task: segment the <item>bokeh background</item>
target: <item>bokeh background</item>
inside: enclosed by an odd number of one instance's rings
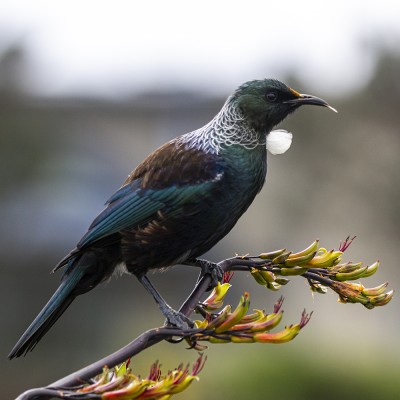
[[[398,257],[399,246],[400,100],[400,7],[397,1],[273,2],[268,1],[168,2],[29,1],[5,0],[0,3],[0,267],[0,319],[1,329],[0,354],[1,398],[12,398],[28,388],[43,386],[123,346],[142,331],[162,323],[161,313],[133,277],[125,276],[100,287],[76,301],[32,353],[25,358],[9,361],[5,358],[15,342],[56,288],[61,274],[49,275],[49,271],[77,242],[104,203],[145,155],[171,138],[204,125],[216,114],[227,96],[237,85],[254,78],[277,77],[300,91],[323,97],[340,110],[338,115],[326,109],[304,108],[281,125],[294,133],[294,143],[286,155],[270,157],[267,185],[233,231],[207,256],[216,261],[240,253],[257,253],[284,247],[298,251],[318,237],[327,248],[333,248],[349,234],[359,236],[346,255],[348,260],[371,263],[380,258],[381,270],[366,282],[371,287],[388,280],[391,288],[400,288]],[[397,399],[400,392],[399,305],[397,294],[388,306],[370,311],[359,305],[338,305],[335,293],[312,297],[306,283],[298,278],[282,289],[286,324],[297,322],[304,307],[315,315],[296,340],[285,345],[213,345],[207,352],[208,360],[199,382],[177,398],[204,399],[272,398],[277,399]],[[144,375],[152,362],[158,358],[167,370],[182,362],[193,362],[198,356],[181,345],[162,343],[133,359],[133,370]],[[152,278],[171,305],[177,307],[189,292],[196,278],[196,271],[179,267]],[[236,274],[229,299],[235,304],[243,290],[250,290],[254,307],[270,309],[280,294],[258,287],[247,274]]]

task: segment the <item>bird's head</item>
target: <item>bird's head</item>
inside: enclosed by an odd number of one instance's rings
[[[254,128],[259,131],[267,133],[298,108],[303,105],[315,105],[327,107],[336,112],[337,111],[325,101],[317,97],[305,94],[301,94],[275,79],[266,79],[262,80],[255,80],[247,82],[239,87],[232,96],[232,99],[243,114],[249,124]]]

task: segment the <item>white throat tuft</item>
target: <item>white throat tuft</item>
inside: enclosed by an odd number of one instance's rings
[[[269,133],[266,138],[266,145],[267,149],[270,153],[274,155],[281,154],[285,153],[290,147],[292,142],[293,134],[285,130],[274,130]]]

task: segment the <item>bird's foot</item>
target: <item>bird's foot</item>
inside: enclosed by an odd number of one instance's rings
[[[211,282],[207,290],[212,290],[217,284],[223,280],[224,272],[223,270],[218,263],[216,263],[203,259],[196,259],[196,264],[201,267],[201,272],[197,281],[197,283],[207,274],[211,275]]]
[[[179,329],[186,330],[194,327],[194,323],[187,316],[180,312],[175,310],[169,306],[156,289],[152,284],[146,275],[138,275],[138,280],[153,297],[157,303],[166,320],[165,326],[175,327]]]
[[[190,329],[194,327],[194,324],[192,320],[185,315],[180,312],[175,310],[169,306],[167,305],[164,307],[160,307],[163,314],[166,318],[165,326],[168,327],[175,327],[179,329],[185,330]]]

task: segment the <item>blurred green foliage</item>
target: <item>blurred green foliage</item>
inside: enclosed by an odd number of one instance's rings
[[[300,350],[298,344],[294,342],[283,346],[247,347],[241,350],[242,357],[226,348],[223,354],[219,351],[220,361],[214,362],[218,355],[214,354],[215,348],[211,349],[208,363],[200,376],[200,382],[188,390],[194,391],[198,389],[201,393],[198,398],[208,398],[217,399],[222,397],[233,400],[249,398],[268,398],[280,400],[293,399],[323,399],[327,400],[340,399],[346,400],[355,399],[396,399],[398,395],[400,386],[397,380],[399,363],[388,366],[383,359],[375,359],[367,355],[350,357],[339,350],[332,350],[333,343],[326,343],[324,347],[320,345],[314,346],[310,342]],[[211,365],[220,364],[221,369],[210,372]]]

